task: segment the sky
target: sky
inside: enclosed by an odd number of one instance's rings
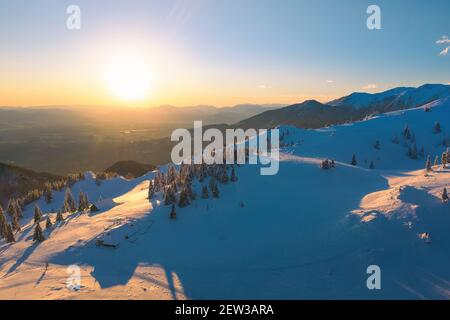
[[[450,83],[450,0],[423,1],[419,0],[341,0],[119,0],[0,0],[0,106],[80,105],[153,106],[168,104],[181,106],[194,105],[228,106],[241,103],[286,104],[313,98],[324,102],[356,91],[377,92],[397,86],[417,86],[427,83]],[[381,12],[381,30],[369,30],[366,25],[368,5],[379,5]],[[81,11],[81,29],[69,30],[66,25],[69,16],[66,12],[68,5],[77,5]]]

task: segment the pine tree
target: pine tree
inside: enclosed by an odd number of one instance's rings
[[[202,189],[202,196],[200,196],[204,199],[208,199],[209,198],[209,194],[207,186],[203,186]]]
[[[174,220],[174,218],[175,220],[177,215],[176,212],[175,204],[172,204],[172,208],[170,214],[170,219]]]
[[[21,202],[18,202],[20,201],[16,199],[14,202],[15,207],[15,211],[17,215],[18,220],[23,218],[23,214]]]
[[[378,150],[382,147],[381,146],[379,140],[376,140],[375,145],[374,143],[374,148]]]
[[[181,208],[183,208],[189,205],[190,203],[190,202],[186,189],[184,189],[180,192],[180,196],[178,206]]]
[[[8,203],[7,210],[7,212],[11,218],[15,215],[16,215],[16,208],[15,199],[10,199]]]
[[[150,202],[153,197],[155,192],[154,184],[153,180],[150,180],[149,183],[148,196],[148,200],[149,198]]]
[[[351,162],[351,165],[356,166],[357,164],[357,162],[355,154],[353,154]]]
[[[19,219],[17,213],[12,217],[12,219],[11,223],[13,231],[20,231],[21,229],[20,222],[19,224]]]
[[[439,158],[440,157],[436,156],[434,162],[434,166],[438,166],[439,164]]]
[[[10,224],[6,224],[6,234],[5,239],[7,243],[11,243],[15,242],[15,238],[13,233],[13,229],[11,225]]]
[[[53,225],[50,218],[50,215],[47,215],[46,224],[46,228],[47,230],[51,229]]]
[[[436,122],[434,127],[434,131],[436,134],[441,133],[441,126],[439,122]]]
[[[449,200],[449,195],[448,197],[447,189],[444,187],[442,194],[442,199],[444,202],[448,202]]]
[[[49,204],[53,201],[53,193],[51,187],[52,186],[48,183],[46,183],[44,189],[44,194],[43,192],[44,198],[46,203]]]
[[[65,197],[63,205],[63,208],[64,212],[75,212],[77,209],[75,200],[71,192],[70,188],[67,188],[66,190]]]
[[[441,161],[442,163],[442,167],[445,168],[446,168],[447,160],[447,153],[445,152],[443,153],[442,154]]]
[[[7,232],[7,222],[3,209],[0,204],[0,239],[2,238],[6,238]]]
[[[38,205],[36,205],[34,209],[34,221],[35,223],[39,223],[40,219],[41,221],[42,216],[42,212]]]
[[[371,161],[369,167],[370,169],[374,169],[375,167],[373,161]]]
[[[33,238],[34,241],[41,242],[45,240],[45,236],[44,236],[43,232],[39,223],[37,223],[34,231]]]
[[[214,177],[212,177],[210,181],[210,187],[211,193],[214,198],[219,198],[219,190],[216,181]]]
[[[431,159],[429,155],[428,156],[426,162],[426,172],[428,172],[432,171]]]
[[[64,219],[63,214],[61,210],[58,210],[56,217],[56,222],[60,222],[64,221]]]
[[[80,191],[78,199],[78,211],[83,212],[89,210],[90,206],[90,205],[87,194],[81,191]]]

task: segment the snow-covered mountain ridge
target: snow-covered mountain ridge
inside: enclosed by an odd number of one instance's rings
[[[441,199],[442,188],[450,186],[450,169],[438,164],[425,174],[425,161],[429,154],[432,161],[446,150],[450,131],[450,99],[446,98],[420,108],[389,113],[351,124],[310,130],[281,126],[282,144],[279,173],[274,176],[260,176],[258,166],[247,165],[236,167],[237,181],[218,185],[220,192],[219,198],[202,199],[202,186],[209,184],[207,179],[201,182],[195,177],[191,186],[198,197],[187,206],[176,210],[176,220],[170,219],[171,206],[165,206],[162,193],[157,191],[151,201],[147,200],[149,180],[155,178],[155,171],[132,181],[120,178],[103,181],[98,187],[92,174],[73,186],[72,193],[87,192],[91,201],[99,207],[99,212],[65,214],[65,221],[44,232],[47,239],[40,243],[33,243],[33,205],[26,208],[21,232],[16,233],[16,243],[8,244],[0,240],[0,298],[81,299],[89,298],[180,299],[278,299],[315,298],[334,299],[351,298],[383,299],[450,299],[450,206]],[[81,268],[81,288],[77,292],[66,288],[66,267],[75,264]],[[368,290],[366,268],[374,264],[380,266],[382,273],[382,290]],[[41,209],[55,221],[55,211],[63,201],[64,192],[58,192],[50,205],[39,199]],[[335,159],[335,168],[324,170],[320,168],[323,159]],[[99,240],[115,248],[98,246]],[[411,153],[415,144],[417,151],[416,158]],[[357,164],[350,165],[354,154]]]

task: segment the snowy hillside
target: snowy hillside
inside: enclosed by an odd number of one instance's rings
[[[442,189],[450,186],[450,168],[435,167],[426,176],[424,169],[427,155],[440,157],[450,136],[450,98],[430,104],[425,113],[424,108],[395,112],[352,124],[316,130],[306,130],[286,126],[281,128],[283,139],[279,174],[272,176],[261,176],[258,166],[247,165],[236,168],[237,182],[218,183],[220,198],[203,199],[201,187],[207,183],[194,178],[192,187],[197,196],[190,205],[183,208],[176,207],[176,219],[170,219],[171,206],[165,206],[161,192],[156,192],[152,200],[148,200],[149,179],[155,178],[155,171],[133,181],[120,178],[108,180],[97,186],[91,173],[71,189],[74,195],[83,190],[101,211],[97,212],[64,214],[65,221],[44,232],[47,240],[33,244],[33,206],[27,207],[20,232],[15,233],[16,243],[8,244],[0,239],[0,298],[79,299],[95,298],[172,299],[312,299],[316,298],[333,299],[394,299],[450,299],[450,204],[441,200]],[[368,290],[366,285],[368,265],[379,265],[382,273],[382,290]],[[66,288],[67,266],[76,264],[81,268],[81,288],[77,292]],[[64,192],[56,193],[52,203],[39,202],[40,207],[55,220],[55,211],[63,201]],[[325,171],[319,167],[323,159],[335,159],[335,167]],[[354,154],[357,165],[350,164]],[[45,214],[40,223],[45,225]]]

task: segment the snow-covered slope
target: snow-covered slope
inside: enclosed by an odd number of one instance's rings
[[[411,87],[402,87],[396,88],[379,93],[372,94],[368,93],[353,93],[347,96],[329,102],[328,105],[341,107],[346,106],[358,109],[363,108],[370,108],[381,107],[384,109],[401,109],[417,107],[430,102],[450,96],[450,85],[434,84],[427,84],[417,88]]]
[[[450,129],[450,98],[429,105],[432,111],[426,112],[421,108],[388,114],[357,123],[318,130],[306,130],[290,127],[282,127],[284,146],[281,153],[279,174],[272,176],[261,176],[258,166],[245,165],[237,168],[238,182],[219,185],[220,199],[203,199],[199,197],[186,208],[177,208],[177,220],[169,220],[170,207],[163,205],[159,194],[150,203],[147,198],[148,179],[153,178],[154,172],[135,180],[116,179],[105,181],[98,187],[91,175],[74,186],[73,194],[83,189],[100,208],[101,212],[66,216],[66,222],[46,232],[47,240],[33,245],[31,221],[16,236],[17,243],[9,245],[0,240],[0,298],[67,298],[204,299],[353,298],[449,299],[450,293],[450,206],[440,200],[440,191],[450,185],[450,170],[437,167],[425,177],[424,170],[425,158],[413,160],[406,155],[407,146],[412,144],[412,138],[404,139],[402,133],[406,123],[415,137],[416,145],[424,145],[424,155],[439,155],[446,149],[442,144]],[[376,264],[381,268],[382,290],[367,290],[367,266]],[[81,268],[82,288],[75,292],[66,287],[68,265],[77,265]],[[319,169],[323,158],[336,159],[336,168],[328,170]],[[98,240],[114,244],[116,248],[97,247]],[[442,133],[434,133],[435,121],[440,121]],[[52,211],[52,206],[40,201],[43,211]],[[353,153],[357,156],[358,166],[349,165]],[[62,203],[63,194],[56,194],[54,204]],[[200,195],[200,184],[196,181],[194,188]],[[380,149],[373,148],[376,140],[380,141]],[[374,161],[375,169],[368,169],[370,161]],[[32,207],[25,214],[31,219]],[[391,142],[396,134],[399,144]]]

